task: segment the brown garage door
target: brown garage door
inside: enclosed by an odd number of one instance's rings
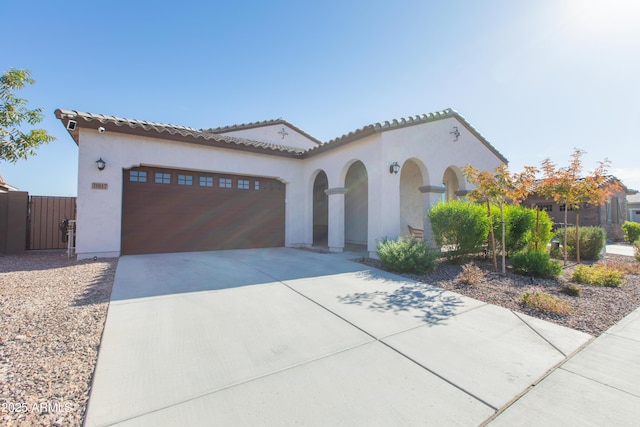
[[[285,230],[285,185],[275,179],[142,167],[123,171],[122,245],[121,252],[125,254],[157,253],[269,247],[283,246]]]

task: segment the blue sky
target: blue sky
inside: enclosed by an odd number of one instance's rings
[[[0,21],[5,45],[0,60],[0,72],[13,68],[29,68],[37,84],[19,92],[34,107],[44,107],[46,118],[40,125],[58,139],[39,150],[38,155],[14,164],[0,163],[0,172],[8,183],[34,195],[75,195],[77,190],[77,147],[53,113],[59,108],[203,128],[215,127],[282,117],[324,142],[371,123],[451,108],[458,111],[506,156],[514,173],[526,165],[538,166],[546,156],[565,166],[575,146],[586,151],[584,166],[592,170],[598,160],[611,159],[611,169],[628,187],[640,189],[640,15],[640,0],[551,0],[353,1],[193,2],[160,2],[126,1],[61,3],[46,1],[0,0]]]

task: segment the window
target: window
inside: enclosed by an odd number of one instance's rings
[[[190,175],[178,175],[178,184],[181,185],[192,185],[192,183],[193,177]]]
[[[232,179],[228,178],[219,178],[219,186],[222,188],[232,188]]]
[[[559,206],[559,208],[560,212],[564,212],[566,210],[566,206],[567,205],[563,204]],[[570,206],[568,210],[571,211],[575,211],[576,209],[572,206]]]
[[[205,176],[200,176],[199,179],[199,185],[202,186],[209,187],[213,187],[213,177]]]
[[[238,189],[249,189],[249,180],[240,180],[240,179],[237,181],[237,185]]]
[[[547,212],[552,212],[553,208],[553,205],[551,204],[539,204],[537,206],[539,210]]]
[[[255,190],[259,190],[260,188],[260,181],[256,181],[258,180],[254,181],[254,188]]]
[[[170,173],[166,173],[156,172],[155,175],[155,183],[164,184],[170,184],[171,182],[171,175]]]
[[[147,182],[147,172],[145,171],[132,171],[134,170],[130,171],[130,181],[133,182]]]

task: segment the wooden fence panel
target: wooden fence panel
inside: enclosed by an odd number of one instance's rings
[[[27,192],[12,191],[7,193],[0,193],[0,253],[5,254],[14,254],[24,252],[26,248],[27,224],[27,213],[29,196]]]
[[[28,248],[32,250],[45,249],[63,249],[67,247],[67,243],[63,239],[63,234],[59,227],[60,223],[65,219],[72,220],[76,219],[76,197],[63,197],[31,196],[29,207],[29,243]]]

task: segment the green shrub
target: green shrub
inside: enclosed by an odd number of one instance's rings
[[[639,262],[640,262],[640,240],[634,243],[635,254],[634,255],[635,259]]]
[[[547,293],[537,290],[525,292],[518,301],[528,307],[548,313],[555,313],[563,315],[569,314],[573,311],[573,307],[563,301],[559,298]]]
[[[537,250],[545,250],[550,241],[553,236],[552,227],[553,229],[553,221],[546,211],[539,211],[537,214],[534,208],[534,215],[537,215],[537,233],[536,230],[536,222],[534,219],[533,232],[533,236],[528,245],[527,248],[531,250],[535,249],[537,244]]]
[[[507,253],[511,254],[523,250],[533,240],[535,223],[535,212],[531,209],[520,206],[512,205],[508,205],[503,207],[505,215],[505,225],[506,231],[505,242]]]
[[[481,280],[483,279],[485,275],[484,271],[472,263],[468,263],[462,267],[462,271],[458,274],[457,279],[461,281],[463,284],[475,286],[479,285]]]
[[[417,240],[413,238],[403,238],[401,237],[396,240],[384,240],[378,243],[377,252],[385,268],[393,272],[423,274],[434,270],[437,264],[437,260],[439,253],[429,248],[428,243]]]
[[[547,212],[541,211],[537,214],[536,209],[532,209],[520,206],[512,205],[506,205],[503,207],[505,216],[505,244],[507,253],[512,254],[525,249],[535,249],[537,241],[538,250],[544,249],[551,239],[553,222]],[[492,220],[496,242],[496,247],[500,249],[502,232],[499,208],[492,205]],[[537,233],[536,230],[536,221],[537,223]]]
[[[482,206],[459,200],[453,200],[445,203],[441,203],[432,208],[428,213],[435,241],[440,246],[451,245],[453,249],[443,253],[449,258],[455,258],[469,254],[480,252],[489,232],[490,220]]]
[[[549,254],[545,251],[524,251],[514,254],[511,258],[511,264],[514,272],[519,274],[536,277],[544,277],[551,278],[559,276],[562,270],[560,263],[551,260]]]
[[[581,259],[590,259],[594,260],[598,258],[606,243],[606,234],[603,228],[596,226],[585,226],[579,228],[580,250]],[[575,227],[567,227],[567,250],[569,257],[576,259],[576,250]],[[564,245],[564,228],[559,228],[554,236],[559,239]]]
[[[624,283],[623,272],[600,265],[596,265],[592,266],[578,266],[574,271],[571,279],[579,283],[601,286],[612,287],[618,287]]]
[[[640,240],[640,223],[625,221],[621,227],[624,233],[624,239],[630,243],[634,243]]]
[[[552,258],[560,260],[564,259],[563,258],[563,254],[562,247],[560,246],[555,247],[553,244],[549,252],[551,257]]]
[[[578,285],[574,283],[568,282],[570,283],[566,283],[561,287],[560,292],[567,295],[572,296],[580,296],[582,293],[582,288]]]

